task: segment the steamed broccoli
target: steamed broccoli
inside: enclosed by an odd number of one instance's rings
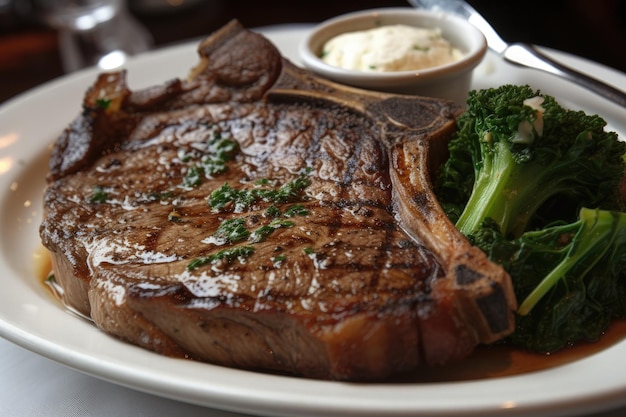
[[[535,351],[552,352],[581,340],[594,342],[606,329],[612,320],[626,317],[626,213],[613,211],[581,208],[578,220],[570,223],[559,222],[539,230],[525,232],[518,239],[506,240],[493,222],[487,221],[475,237],[477,246],[484,250],[493,261],[503,265],[513,279],[516,296],[520,303],[515,332],[509,337],[516,345]]]
[[[568,110],[560,106],[553,97],[545,95],[526,86],[505,85],[497,88],[469,92],[467,111],[459,117],[457,134],[449,144],[450,157],[438,173],[436,193],[444,209],[462,233],[470,236],[480,229],[482,223],[487,217],[496,222],[506,237],[518,237],[534,222],[539,221],[541,225],[553,220],[552,213],[557,212],[556,219],[574,220],[579,207],[585,206],[618,209],[616,194],[617,186],[624,170],[623,156],[626,151],[626,143],[618,141],[616,133],[604,131],[605,121],[597,115],[590,116],[581,111]]]

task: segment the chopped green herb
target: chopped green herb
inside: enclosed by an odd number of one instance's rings
[[[108,109],[111,103],[111,101],[110,99],[100,98],[101,99],[96,99],[96,106],[97,108],[105,110]]]
[[[232,243],[240,241],[246,239],[250,236],[250,232],[246,229],[245,224],[245,218],[236,218],[234,219],[228,219],[221,223],[221,224],[213,235],[213,237],[217,239],[226,243]]]
[[[211,156],[207,156],[202,159],[202,166],[203,170],[206,175],[213,176],[221,174],[227,171],[226,161],[222,159]]]
[[[202,178],[204,174],[204,168],[197,166],[190,166],[183,180],[183,186],[190,188],[199,186],[202,182]]]
[[[284,255],[278,255],[270,259],[273,261],[271,262],[278,263],[282,262],[286,260],[286,256]]]
[[[209,151],[218,158],[224,161],[227,161],[233,158],[235,154],[239,151],[239,145],[237,141],[230,139],[225,138],[219,133],[215,133],[214,137],[213,137],[209,143]]]
[[[239,150],[239,144],[235,140],[224,138],[220,132],[215,132],[213,136],[208,142],[197,144],[195,148],[190,150],[184,148],[178,149],[178,157],[182,163],[191,163],[183,180],[183,186],[188,188],[196,187],[202,184],[204,177],[212,177],[227,171],[227,161],[231,160]],[[205,149],[198,149],[197,145],[202,145]]]
[[[258,243],[262,242],[277,229],[282,228],[289,228],[294,226],[293,222],[285,220],[274,219],[269,225],[262,226],[253,232],[250,236],[250,241],[253,243]]]
[[[315,253],[314,249],[310,247],[307,247],[303,249],[304,254],[309,255],[311,255]]]
[[[265,211],[264,216],[267,217],[275,218],[280,216],[281,214],[280,209],[279,209],[274,205],[270,205]]]
[[[254,252],[254,248],[247,246],[240,246],[232,248],[224,249],[204,257],[196,258],[187,265],[187,270],[195,270],[205,265],[216,263],[219,261],[223,260],[230,263],[238,259],[243,259],[251,256]]]
[[[209,143],[209,154],[202,158],[202,164],[206,175],[213,176],[226,172],[227,168],[226,162],[232,159],[239,149],[239,144],[235,140],[224,138],[218,131],[214,136]]]
[[[250,191],[233,189],[227,182],[224,185],[210,194],[208,202],[213,209],[218,211],[226,208],[230,208],[234,203],[235,207],[235,211],[241,211],[241,209],[249,206],[256,200]]]
[[[306,216],[309,214],[309,210],[304,207],[304,206],[300,204],[296,204],[296,205],[291,206],[285,210],[284,215],[285,217]]]
[[[262,189],[240,190],[233,189],[226,183],[219,189],[213,191],[209,197],[209,205],[215,210],[220,210],[228,208],[234,205],[234,211],[239,212],[250,207],[256,202],[260,201],[269,202],[280,204],[292,201],[297,201],[306,187],[310,185],[311,181],[305,174],[301,174],[300,176],[288,183],[277,189]]]
[[[273,196],[272,200],[277,203],[283,203],[296,200],[301,194],[311,183],[311,181],[306,175],[302,174],[294,180],[282,186],[277,192],[275,196]]]
[[[97,185],[95,186],[94,186],[92,190],[92,194],[90,197],[89,201],[93,203],[104,203],[108,200],[108,196],[103,186]]]

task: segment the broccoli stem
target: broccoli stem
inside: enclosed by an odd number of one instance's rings
[[[505,207],[510,201],[505,192],[507,183],[504,179],[510,178],[515,166],[511,153],[501,148],[507,147],[503,142],[493,144],[497,150],[493,153],[488,153],[489,157],[484,158],[482,167],[477,174],[472,192],[465,208],[455,225],[463,234],[470,235],[477,230],[487,215],[501,225],[505,223],[506,212]],[[505,157],[493,157],[495,152]]]
[[[478,171],[472,192],[466,205],[456,223],[456,227],[466,236],[471,236],[481,228],[484,220],[490,218],[496,222],[505,236],[516,238],[526,231],[529,223],[537,211],[550,197],[560,194],[567,195],[575,190],[587,187],[579,176],[582,168],[575,158],[567,158],[562,161],[548,165],[535,161],[517,163],[506,142],[498,142],[493,145],[494,152],[483,152],[484,157],[482,168]]]
[[[616,237],[626,233],[626,214],[612,211],[582,208],[580,212],[579,220],[572,224],[564,226],[556,226],[577,230],[571,242],[565,247],[566,253],[564,257],[541,281],[519,306],[518,313],[523,316],[529,314],[533,308],[553,287],[571,271],[575,269],[577,275],[584,276],[603,258],[616,242]],[[523,237],[528,238],[545,234],[545,230],[527,232]]]

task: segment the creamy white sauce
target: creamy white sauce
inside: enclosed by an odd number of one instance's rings
[[[373,72],[385,72],[424,69],[454,62],[462,58],[463,54],[460,50],[452,46],[449,41],[443,38],[439,29],[431,29],[415,27],[404,25],[388,25],[369,30],[344,33],[333,38],[324,45],[321,59],[328,64],[346,69]]]

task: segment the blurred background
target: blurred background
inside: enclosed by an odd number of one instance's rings
[[[626,73],[626,1],[620,0],[542,0],[506,1],[470,0],[469,2],[490,21],[506,40],[528,42],[560,50],[598,62]],[[407,1],[393,0],[318,0],[313,2],[275,0],[126,0],[128,15],[145,27],[151,47],[163,46],[202,37],[236,17],[248,28],[289,23],[316,23],[339,14],[362,9],[381,7],[408,6]],[[37,13],[36,0],[0,0],[0,103],[26,90],[64,74],[68,69],[59,49],[57,31],[44,22]]]

